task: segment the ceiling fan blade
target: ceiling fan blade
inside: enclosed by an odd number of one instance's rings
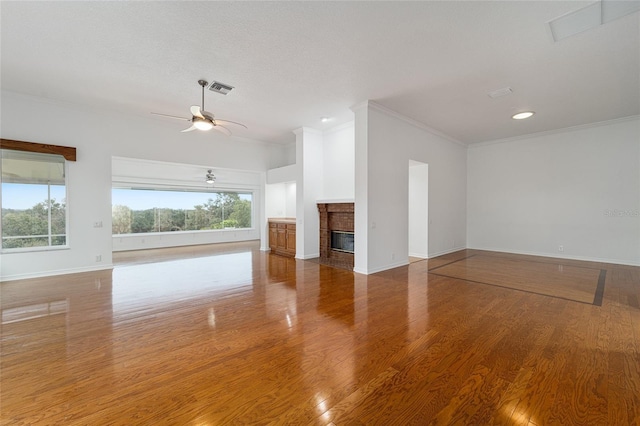
[[[221,122],[230,123],[242,126],[243,127],[248,129],[249,128],[245,125],[241,123],[233,121],[221,119],[215,119],[216,122],[221,121]]]
[[[156,115],[176,119],[189,121],[192,120],[188,118],[171,115],[159,113],[151,112],[152,115]]]
[[[182,132],[189,132],[197,129],[197,127],[193,125],[192,126],[188,128],[181,131]]]
[[[193,116],[201,118],[205,118],[202,113],[201,110],[200,106],[191,106],[190,110]]]
[[[219,124],[215,124],[213,128],[214,129],[219,131],[227,135],[227,136],[231,136],[231,131],[224,126],[223,126]]]

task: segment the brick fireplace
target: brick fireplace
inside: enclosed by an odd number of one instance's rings
[[[320,262],[334,266],[346,268],[352,270],[354,265],[353,243],[354,239],[354,203],[318,203],[320,227],[319,233],[320,247]]]

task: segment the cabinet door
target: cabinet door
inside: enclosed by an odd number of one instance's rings
[[[280,250],[285,250],[286,248],[286,229],[278,228],[277,233],[277,249]]]
[[[291,255],[295,256],[296,252],[296,232],[295,228],[291,229],[292,228],[288,228],[287,230],[286,245],[286,249]]]
[[[269,246],[272,251],[275,251],[277,246],[277,227],[274,226],[274,224],[270,224],[269,231]]]

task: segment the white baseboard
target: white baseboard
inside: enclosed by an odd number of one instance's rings
[[[640,261],[635,262],[633,261],[628,261],[617,259],[601,258],[585,256],[565,255],[560,255],[556,253],[550,253],[530,251],[525,251],[491,247],[490,248],[484,247],[468,247],[468,249],[481,250],[495,252],[511,253],[516,254],[563,259],[585,261],[604,263],[633,266],[640,266]]]
[[[51,271],[44,271],[40,272],[10,275],[0,277],[0,282],[4,282],[11,281],[27,279],[39,278],[53,276],[72,274],[78,273],[99,271],[104,270],[108,270],[113,269],[113,264],[103,264],[98,266],[75,268],[64,269]]]
[[[430,257],[427,255],[425,255],[421,253],[420,254],[416,253],[411,253],[411,251],[408,255],[409,257],[413,257],[423,259],[427,259]]]
[[[429,253],[428,259],[429,258],[430,259],[436,257],[451,253],[467,249],[467,247],[456,247],[458,248],[454,248],[441,251],[433,253]]]
[[[295,258],[297,259],[304,260],[316,258],[320,257],[320,255],[319,253],[315,253],[313,254],[309,254],[302,256],[300,256],[296,255]]]
[[[409,264],[408,260],[404,260],[400,261],[385,265],[380,267],[367,270],[363,270],[354,268],[353,271],[359,273],[367,275],[373,274],[387,270],[399,267],[405,266]]]

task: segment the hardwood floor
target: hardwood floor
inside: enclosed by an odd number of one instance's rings
[[[466,250],[368,276],[322,265],[263,253],[255,243],[117,254],[115,270],[0,283],[2,318],[0,389],[1,422],[7,425],[217,425],[226,424],[419,425],[436,424],[485,425],[640,425],[640,268],[615,265]],[[593,303],[600,278],[602,291],[600,304]]]
[[[592,267],[560,265],[532,260],[498,258],[479,254],[469,256],[454,262],[430,269],[430,273],[451,278],[458,278],[466,281],[509,288],[581,302],[600,305],[602,301],[602,294],[606,276],[606,269],[600,269]]]

